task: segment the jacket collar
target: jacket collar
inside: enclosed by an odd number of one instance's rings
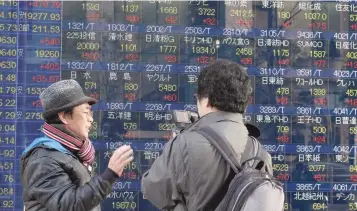
[[[218,111],[214,112],[211,112],[201,117],[198,121],[200,126],[205,126],[215,122],[224,121],[230,121],[242,124],[244,124],[243,117],[243,115],[239,113],[235,113],[222,111]]]
[[[46,136],[42,136],[44,137],[37,138],[23,151],[22,156],[24,156],[30,151],[35,148],[40,147],[38,146],[43,146],[47,148],[56,150],[66,154],[72,154],[69,150],[64,147],[58,142]]]

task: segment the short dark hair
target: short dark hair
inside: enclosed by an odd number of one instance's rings
[[[54,114],[56,115],[49,116],[48,118],[44,118],[45,122],[49,124],[63,124],[63,123],[60,119],[58,115],[59,114]],[[75,107],[70,107],[72,108],[69,108],[65,110],[64,109],[64,114],[67,115],[68,115],[72,116],[73,112],[73,108]]]
[[[200,99],[203,97],[207,97],[211,106],[223,111],[243,114],[244,113],[249,101],[250,89],[250,80],[246,68],[239,64],[231,61],[225,60],[217,60],[217,61],[209,65],[202,69],[198,78],[197,98]]]

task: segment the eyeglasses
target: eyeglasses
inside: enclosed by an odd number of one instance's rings
[[[89,112],[84,112],[84,114],[85,114],[89,117],[93,117],[93,112],[91,111],[87,111]]]

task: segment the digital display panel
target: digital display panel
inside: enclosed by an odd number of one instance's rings
[[[47,86],[61,79],[75,79],[80,83],[86,94],[99,100],[98,104],[94,106],[94,124],[90,134],[97,152],[95,166],[96,172],[101,173],[106,168],[111,152],[123,144],[130,144],[135,150],[135,161],[126,167],[122,177],[114,184],[112,192],[102,204],[104,210],[157,210],[145,199],[140,191],[140,178],[160,154],[174,125],[170,111],[177,109],[193,111],[197,109],[193,95],[196,89],[197,76],[204,66],[218,59],[227,59],[235,61],[247,67],[253,84],[250,104],[245,115],[245,121],[256,125],[263,131],[260,140],[272,155],[274,176],[284,184],[286,199],[284,206],[285,211],[340,210],[357,211],[357,164],[356,160],[357,118],[357,2],[348,0],[324,1],[251,1],[241,0],[219,1],[178,1],[164,0],[130,1],[25,1],[0,0],[0,209],[6,211],[19,211],[23,209],[19,159],[23,150],[39,135],[43,120],[42,111],[39,95]]]

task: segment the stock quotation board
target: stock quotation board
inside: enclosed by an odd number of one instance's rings
[[[336,210],[357,211],[357,164],[356,160],[357,120],[357,5],[354,1],[248,1],[241,0],[225,1],[181,1],[159,0],[137,1],[24,1],[0,0],[0,209],[4,211],[23,210],[19,160],[22,150],[40,135],[43,122],[42,111],[39,95],[47,86],[61,79],[75,79],[81,84],[86,94],[99,100],[98,104],[94,106],[94,124],[90,134],[96,149],[96,172],[101,173],[106,168],[111,152],[123,144],[130,144],[135,150],[135,161],[126,168],[121,179],[115,183],[112,192],[102,204],[104,210],[132,210],[149,211],[157,210],[145,199],[140,191],[140,178],[160,154],[169,137],[169,132],[174,126],[170,110],[197,110],[193,95],[196,89],[197,77],[202,67],[218,59],[227,59],[235,61],[247,67],[253,84],[250,104],[245,115],[245,121],[256,125],[263,131],[260,140],[272,155],[275,177],[284,183],[286,198],[284,206],[285,211]]]

